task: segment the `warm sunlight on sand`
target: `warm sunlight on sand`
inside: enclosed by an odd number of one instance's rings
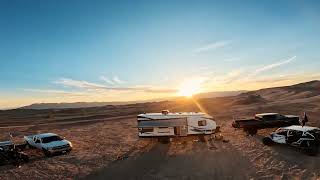
[[[182,83],[182,84],[179,89],[178,95],[188,97],[192,97],[194,94],[199,93],[199,89],[200,91],[202,81],[198,79],[192,79],[188,80]]]

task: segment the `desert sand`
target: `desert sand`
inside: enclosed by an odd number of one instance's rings
[[[320,179],[320,156],[308,156],[296,149],[286,146],[264,146],[261,142],[261,138],[275,129],[268,129],[260,130],[256,136],[248,136],[241,130],[236,130],[231,127],[232,117],[246,117],[261,112],[276,112],[287,114],[302,115],[306,110],[310,119],[307,125],[319,126],[320,104],[320,85],[319,81],[294,86],[268,89],[247,93],[232,97],[214,98],[193,100],[189,99],[150,103],[92,108],[57,110],[13,110],[0,112],[0,141],[8,139],[8,133],[13,131],[15,139],[19,140],[24,135],[45,132],[53,132],[65,137],[73,143],[74,147],[73,151],[69,154],[47,158],[40,152],[36,150],[25,150],[31,157],[31,162],[23,165],[19,168],[10,165],[0,166],[0,179]],[[221,134],[227,142],[212,139],[208,136],[203,139],[196,136],[184,138],[174,138],[172,142],[164,144],[152,139],[139,139],[137,135],[136,122],[136,114],[143,112],[155,112],[168,108],[172,111],[204,111],[213,116],[221,127]]]

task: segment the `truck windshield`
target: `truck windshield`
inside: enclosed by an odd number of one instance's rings
[[[64,140],[58,136],[49,136],[51,137],[46,137],[42,138],[42,143],[49,143],[55,141],[59,141]]]

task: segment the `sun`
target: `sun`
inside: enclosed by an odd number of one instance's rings
[[[182,83],[179,89],[178,94],[178,95],[186,97],[191,97],[195,94],[197,94],[200,90],[202,81],[198,79],[189,79],[191,80],[187,80]]]

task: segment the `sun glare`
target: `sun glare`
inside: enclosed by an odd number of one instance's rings
[[[199,92],[201,85],[202,81],[198,79],[190,79],[192,80],[188,80],[183,83],[182,84],[179,89],[178,95],[179,94],[181,96],[187,97],[191,97],[195,94]]]

